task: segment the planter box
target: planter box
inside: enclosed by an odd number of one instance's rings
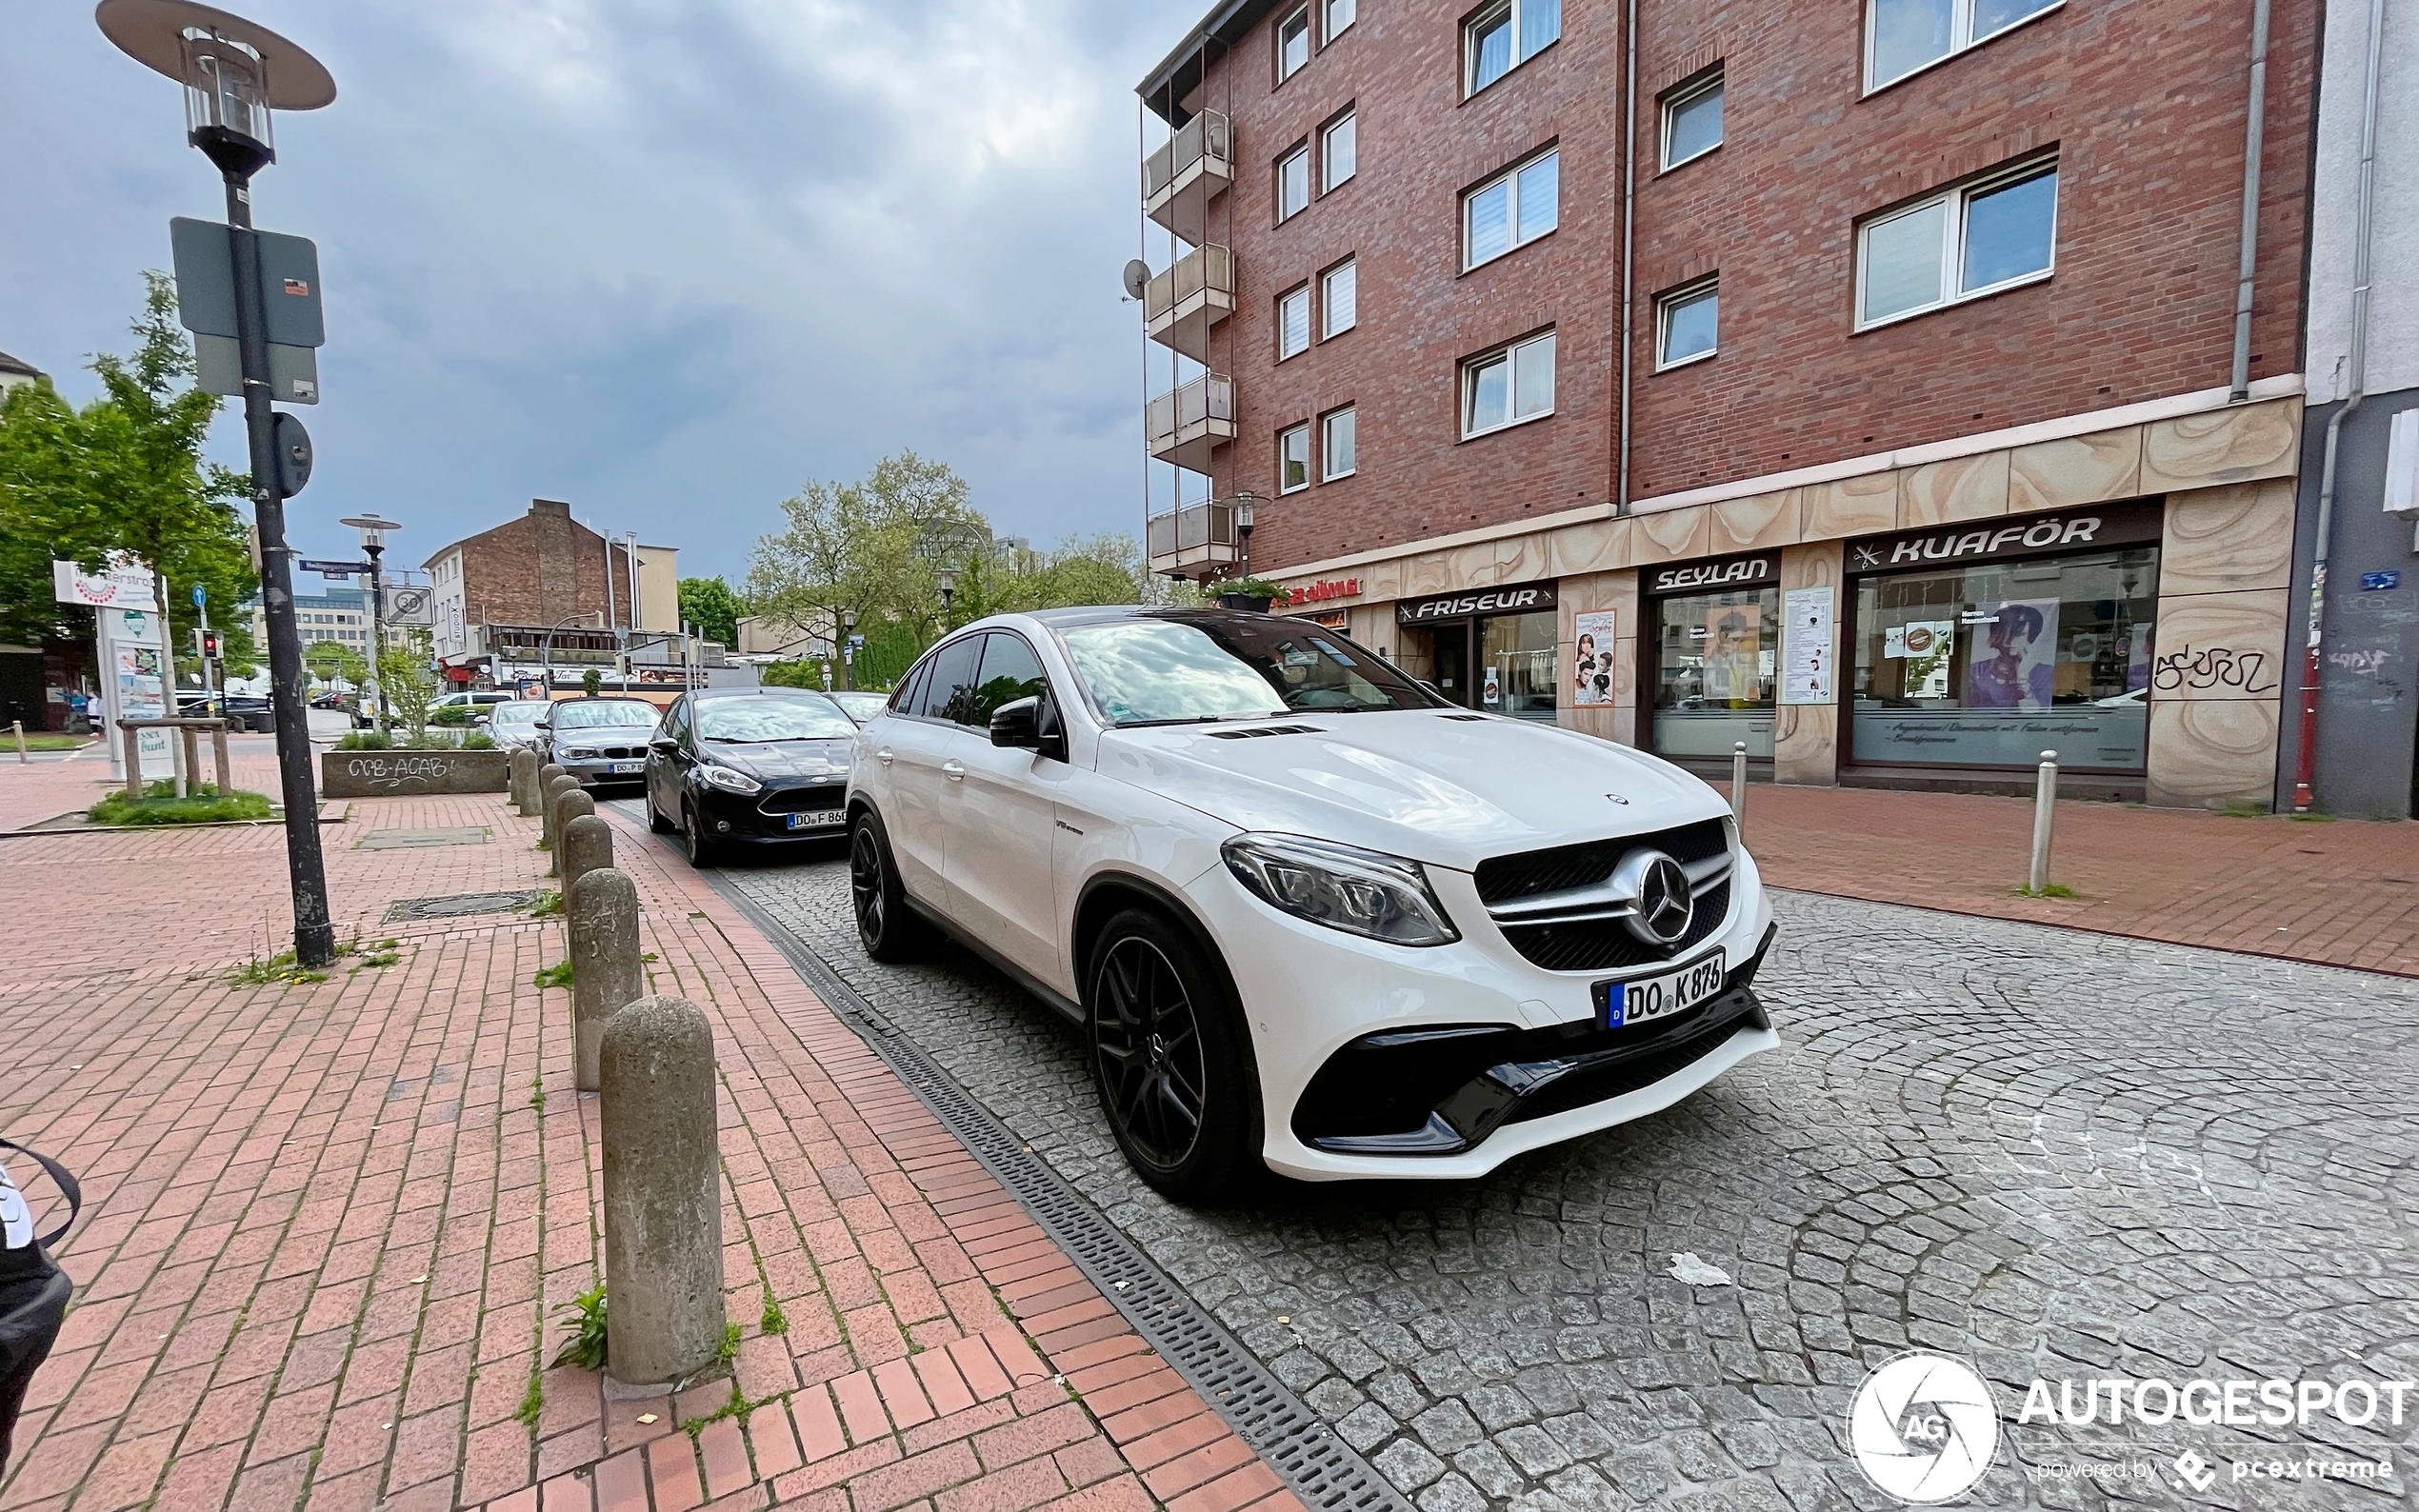
[[[330,750],[320,754],[320,791],[323,797],[345,798],[450,794],[502,793],[508,791],[508,751],[502,750]]]

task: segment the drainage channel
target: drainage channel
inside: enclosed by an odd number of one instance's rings
[[[771,941],[813,990],[873,1049],[1052,1237],[1137,1330],[1283,1478],[1307,1505],[1331,1512],[1412,1512],[1405,1499],[1246,1348],[949,1075],[914,1040],[886,1019],[823,960],[730,880],[709,872],[709,882]]]

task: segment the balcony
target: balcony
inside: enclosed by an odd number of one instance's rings
[[[1230,186],[1232,178],[1231,132],[1228,117],[1216,111],[1200,111],[1143,163],[1143,186],[1146,212],[1151,220],[1190,244],[1203,243],[1210,205]]]
[[[1213,449],[1235,437],[1231,382],[1226,375],[1205,374],[1148,402],[1145,429],[1150,456],[1196,472],[1209,472]]]
[[[1224,245],[1202,246],[1150,280],[1145,294],[1147,333],[1151,339],[1207,366],[1210,330],[1235,309],[1235,272],[1233,256]]]
[[[1183,506],[1154,516],[1148,521],[1149,569],[1155,574],[1208,580],[1227,575],[1244,560],[1237,503],[1232,500],[1210,500]]]

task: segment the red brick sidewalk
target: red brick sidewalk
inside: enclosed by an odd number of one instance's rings
[[[1768,881],[1781,886],[2409,975],[2419,974],[2419,825],[2349,821],[2320,823],[2071,801],[2056,807],[2052,879],[2079,894],[2073,900],[2018,897],[2029,865],[2033,808],[2030,799],[1755,785],[1749,787],[1748,839]]]
[[[631,826],[618,826],[620,860],[640,886],[652,986],[695,1000],[714,1023],[722,1092],[725,1268],[738,1341],[730,1373],[670,1397],[610,1400],[594,1372],[547,1365],[562,1337],[555,1307],[598,1280],[596,1104],[570,1090],[567,994],[530,982],[564,953],[560,924],[507,913],[401,926],[378,922],[391,899],[536,885],[532,826],[491,799],[368,801],[325,833],[339,931],[397,940],[397,961],[303,985],[229,986],[224,972],[284,905],[282,838],[276,830],[45,836],[9,840],[0,897],[17,926],[0,941],[0,1026],[17,1073],[0,1092],[0,1129],[64,1157],[86,1181],[87,1215],[60,1256],[81,1288],[57,1351],[37,1379],[0,1509],[489,1507],[495,1512],[677,1512],[696,1506],[917,1512],[1118,1512],[1160,1502],[1190,1512],[1300,1512],[1297,1502],[955,1141],[740,917]],[[421,850],[355,850],[370,830],[485,826],[490,843]]]

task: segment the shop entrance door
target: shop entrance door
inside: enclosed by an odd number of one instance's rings
[[[1470,665],[1469,624],[1462,622],[1437,626],[1433,631],[1434,650],[1434,686],[1447,699],[1464,707],[1474,707],[1477,695]]]

